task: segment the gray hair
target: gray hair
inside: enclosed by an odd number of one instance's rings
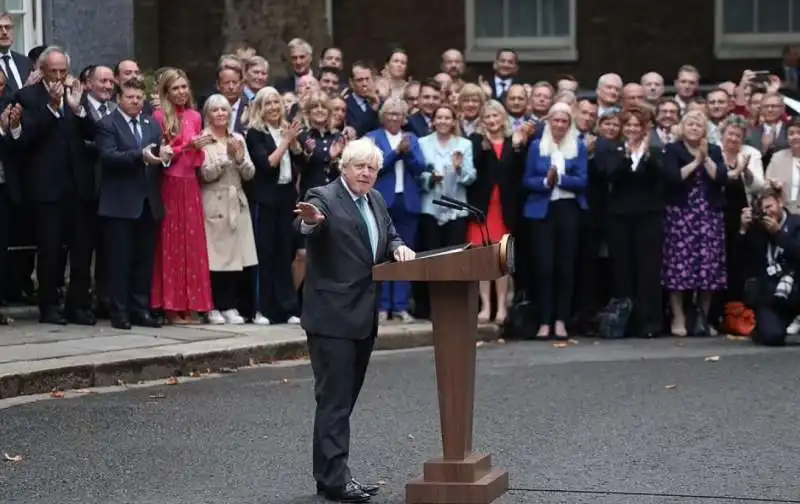
[[[398,97],[392,96],[387,98],[381,107],[379,113],[379,117],[382,122],[387,114],[394,111],[399,111],[402,115],[404,119],[408,112],[408,106],[406,102],[402,99]]]
[[[221,94],[212,94],[205,102],[203,108],[203,117],[206,124],[210,124],[209,117],[212,110],[218,108],[222,108],[228,111],[230,117],[232,113],[232,108],[227,98],[226,98]]]
[[[371,138],[363,137],[359,139],[349,142],[346,146],[341,156],[340,165],[342,169],[354,164],[365,163],[373,164],[380,170],[383,164],[383,153]]]
[[[60,46],[52,45],[44,49],[37,60],[37,68],[43,68],[51,54],[62,54],[65,58],[67,63],[68,69],[71,65],[71,60],[69,54],[62,48]]]
[[[607,73],[600,76],[597,82],[597,87],[598,89],[605,85],[610,79],[614,79],[620,83],[621,88],[623,83],[621,76],[615,73]]]
[[[296,49],[302,49],[306,54],[311,55],[313,54],[313,49],[311,45],[305,40],[300,38],[294,38],[288,43],[288,47],[289,51]]]

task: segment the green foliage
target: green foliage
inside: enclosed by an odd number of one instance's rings
[[[154,93],[155,93],[156,86],[156,82],[155,73],[152,71],[147,71],[142,73],[142,77],[145,84],[146,92],[146,97]]]

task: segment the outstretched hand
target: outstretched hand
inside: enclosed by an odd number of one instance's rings
[[[304,202],[298,202],[294,211],[295,215],[299,216],[305,224],[312,226],[318,225],[325,220],[325,216],[317,207],[312,204]]]

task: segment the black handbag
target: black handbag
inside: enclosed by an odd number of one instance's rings
[[[633,302],[628,298],[612,298],[598,316],[599,334],[601,338],[608,339],[620,339],[625,337],[627,329],[633,309]]]

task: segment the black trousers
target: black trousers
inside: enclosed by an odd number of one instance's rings
[[[465,217],[451,221],[440,226],[435,217],[421,213],[419,220],[417,239],[419,245],[418,250],[425,251],[462,244],[467,241],[468,221]],[[418,318],[429,319],[431,315],[430,308],[430,299],[428,285],[424,282],[412,282],[412,296],[414,303],[414,316]]]
[[[662,295],[661,278],[663,234],[663,214],[659,212],[620,215],[616,213],[608,217],[608,241],[612,275],[612,294],[618,298],[630,298],[634,305],[634,317],[637,329],[641,334],[660,333],[663,325]]]
[[[157,222],[153,219],[149,204],[145,204],[142,215],[137,219],[104,218],[103,239],[108,259],[105,263],[110,315],[125,318],[129,317],[130,313],[145,314],[150,310],[150,296],[152,284],[154,258],[158,228]]]
[[[248,303],[243,297],[252,297],[256,266],[243,268],[241,271],[211,271],[211,284],[213,300],[215,308],[220,311],[224,311],[232,309],[238,309]],[[245,317],[253,316],[247,310],[241,314]]]
[[[607,268],[605,268],[604,259],[600,257],[601,248],[606,239],[606,216],[593,214],[591,208],[587,211],[580,210],[580,221],[575,293],[575,314],[581,323],[585,323],[594,317],[607,302],[604,286],[607,281]]]
[[[575,269],[578,250],[580,219],[580,209],[575,199],[560,199],[550,202],[548,212],[545,218],[540,220],[529,220],[531,253],[534,264],[533,271],[535,276],[530,283],[536,287],[536,302],[539,307],[539,323],[549,325],[556,321],[568,322],[571,312],[571,307],[575,283]]]
[[[26,297],[31,296],[35,293],[32,277],[36,262],[36,244],[35,233],[36,223],[34,208],[32,204],[11,203],[9,211],[10,218],[8,236],[10,247],[27,247],[23,249],[11,251],[8,256],[8,275],[6,279],[4,298],[10,302],[17,302],[24,301]]]
[[[0,301],[3,301],[8,285],[9,271],[8,252],[10,231],[11,205],[6,185],[4,183],[0,185]]]
[[[755,308],[756,326],[751,338],[754,343],[769,346],[784,346],[787,335],[787,327],[792,321],[794,317],[787,312],[779,310],[767,305]]]
[[[289,317],[299,315],[299,310],[297,294],[293,284],[292,265],[295,248],[294,232],[293,228],[294,210],[296,204],[294,188],[289,184],[278,187],[276,200],[272,204],[254,203],[253,210],[255,237],[258,259],[258,281],[256,289],[257,309],[272,322],[285,322]]]
[[[377,323],[371,334],[365,339],[359,340],[327,337],[319,334],[308,333],[308,346],[315,383],[314,389],[316,404],[313,437],[313,476],[318,483],[326,487],[336,488],[345,485],[352,477],[348,464],[350,445],[350,417],[362,387],[377,334]]]
[[[35,203],[35,235],[38,254],[37,269],[37,276],[39,284],[38,297],[40,309],[52,309],[58,306],[58,289],[64,279],[63,247],[66,246],[69,254],[70,280],[66,300],[66,310],[85,310],[91,308],[90,292],[91,282],[91,259],[93,247],[94,204],[72,199],[67,199],[59,202]]]

